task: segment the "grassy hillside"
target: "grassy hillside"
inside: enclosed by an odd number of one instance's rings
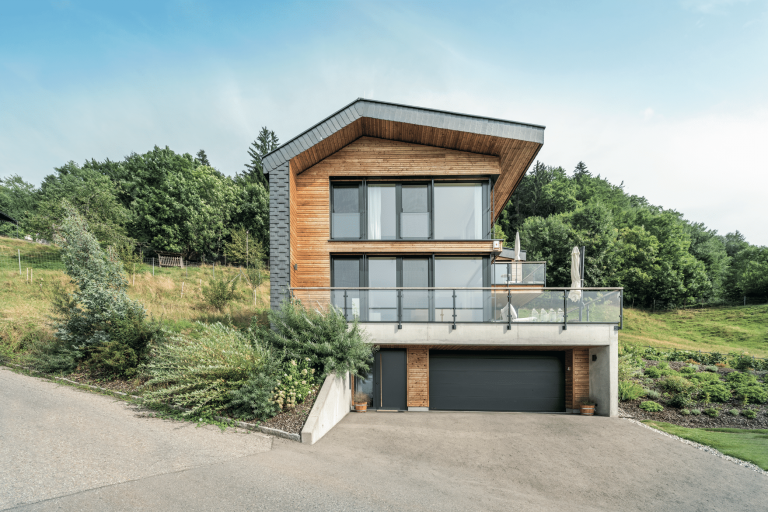
[[[726,353],[731,352],[743,352],[756,357],[768,357],[768,305],[755,306],[683,310],[659,313],[650,313],[640,310],[624,309],[625,319],[624,328],[619,335],[620,342],[631,342],[646,346],[653,346]]]
[[[0,354],[19,353],[34,340],[52,335],[50,306],[56,286],[72,289],[69,279],[63,272],[63,266],[58,261],[58,248],[6,238],[0,238],[0,334]],[[153,277],[151,265],[137,265],[135,275],[130,272],[128,292],[130,297],[141,301],[149,315],[162,320],[170,328],[177,330],[187,329],[195,321],[213,322],[230,320],[233,324],[244,327],[250,324],[252,318],[268,306],[269,298],[268,274],[264,276],[264,281],[254,297],[253,290],[241,279],[237,285],[238,298],[224,311],[220,312],[204,303],[201,289],[211,277],[212,271],[210,264],[199,268],[180,269],[176,268],[156,268]],[[32,264],[27,264],[23,258],[26,253],[42,257],[44,268],[32,268],[32,280],[28,280],[27,268]],[[216,275],[234,277],[239,273],[237,269],[217,266]],[[22,253],[22,274],[19,274],[18,261],[13,262],[12,257],[18,248]],[[180,295],[184,283],[184,296]]]

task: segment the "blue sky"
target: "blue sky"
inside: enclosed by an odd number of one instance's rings
[[[768,186],[768,1],[717,0],[580,2],[357,2],[327,1],[275,3],[182,1],[163,2],[3,1],[0,14],[0,176],[16,173],[35,183],[68,160],[112,159],[166,145],[181,153],[205,149],[215,167],[230,175],[242,169],[248,145],[265,124],[285,141],[356,98],[363,97],[547,125],[541,161],[571,169],[582,159],[591,170],[664,207],[673,208],[724,233],[738,229],[753,243],[768,245],[766,193]]]

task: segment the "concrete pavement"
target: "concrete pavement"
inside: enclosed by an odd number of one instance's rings
[[[351,414],[314,446],[261,436],[182,423],[137,417],[137,411],[123,402],[0,369],[0,509],[39,510],[312,510],[758,510],[764,507],[768,486],[766,477],[620,419],[558,415],[511,413],[381,413]]]

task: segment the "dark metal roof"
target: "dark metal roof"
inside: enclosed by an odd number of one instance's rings
[[[478,116],[359,98],[285,143],[281,146],[263,157],[263,168],[265,174],[305,151],[359,118],[364,117],[484,135],[521,140],[543,144],[545,126]]]
[[[15,219],[1,212],[0,213],[0,221],[11,222],[18,225],[18,221]]]

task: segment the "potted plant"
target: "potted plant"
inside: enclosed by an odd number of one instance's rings
[[[594,401],[587,399],[581,401],[581,415],[586,415],[590,416],[594,415],[596,405],[597,405]]]
[[[355,392],[353,399],[354,406],[356,412],[366,412],[368,404],[369,395],[363,392]]]

